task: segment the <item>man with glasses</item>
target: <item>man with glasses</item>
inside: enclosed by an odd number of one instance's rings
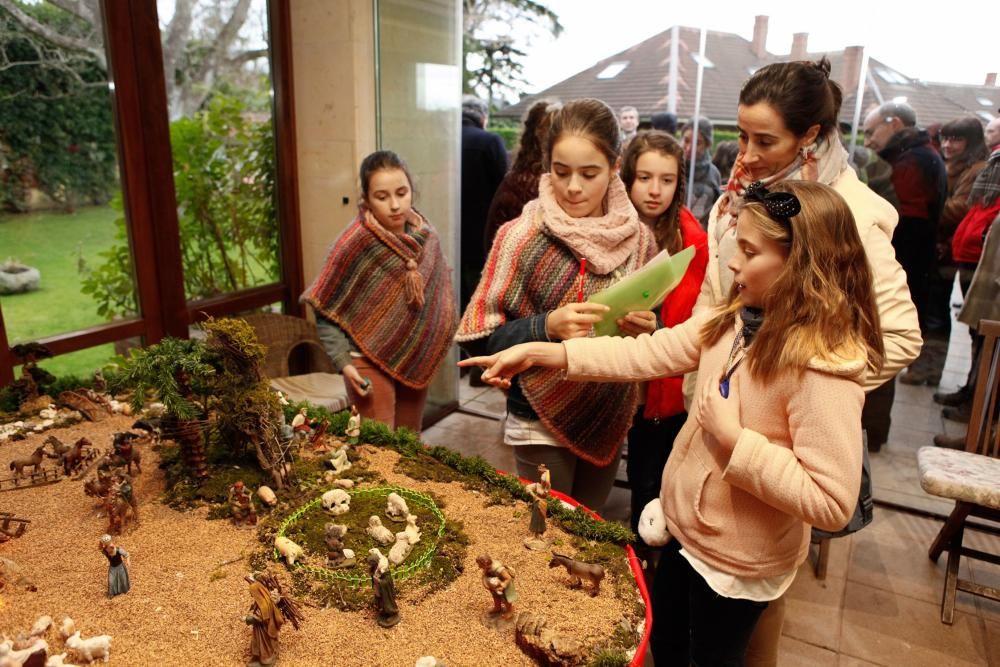
[[[899,220],[892,239],[898,260],[906,273],[908,285],[917,310],[925,347],[910,369],[916,373],[935,347],[947,348],[947,339],[937,341],[934,331],[928,331],[928,293],[933,274],[936,270],[935,239],[936,229],[946,196],[947,178],[943,160],[931,146],[927,132],[916,127],[916,113],[906,102],[888,102],[868,113],[863,125],[864,145],[873,150],[892,167],[891,181],[896,195]]]

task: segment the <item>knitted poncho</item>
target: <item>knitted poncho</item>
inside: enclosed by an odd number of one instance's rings
[[[427,386],[450,347],[457,320],[450,272],[443,257],[438,236],[423,217],[414,211],[406,234],[398,235],[388,231],[370,216],[359,215],[334,243],[320,273],[301,298],[323,316],[339,325],[363,354],[394,379],[409,387],[421,389]],[[406,297],[407,259],[416,262],[423,294],[423,306],[416,307]]]
[[[577,299],[579,256],[585,251],[588,262],[583,288],[584,298],[608,287],[649,260],[657,252],[651,231],[640,223],[618,176],[613,177],[607,196],[607,215],[595,218],[570,219],[558,206],[552,193],[547,174],[540,180],[540,198],[526,204],[519,218],[500,227],[479,284],[460,323],[456,341],[463,342],[486,337],[506,322],[550,311]],[[636,383],[567,382],[562,371],[532,368],[519,376],[520,386],[528,402],[557,440],[579,457],[597,465],[609,465],[626,435],[635,411],[638,391]],[[587,236],[592,242],[588,250]]]

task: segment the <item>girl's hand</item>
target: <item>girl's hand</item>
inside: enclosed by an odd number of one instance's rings
[[[643,334],[652,334],[656,329],[656,316],[654,312],[650,311],[635,311],[627,313],[625,317],[615,321],[619,328],[625,335],[634,337]]]
[[[480,366],[486,369],[481,377],[483,381],[503,389],[509,389],[512,377],[534,366],[553,368],[565,368],[567,363],[564,347],[558,343],[522,343],[493,355],[474,357],[457,362],[460,367]]]
[[[359,396],[367,396],[371,388],[370,384],[363,378],[357,368],[352,364],[348,364],[342,368],[342,373],[345,378],[350,384],[353,391]]]
[[[729,398],[722,398],[719,387],[719,382],[711,379],[705,382],[698,402],[697,417],[699,423],[703,429],[714,436],[720,444],[729,451],[733,450],[742,431],[742,426],[740,420],[739,397],[739,375],[735,373],[730,377]]]
[[[565,340],[573,338],[589,336],[593,325],[601,321],[603,314],[610,310],[608,306],[590,302],[569,303],[549,313],[545,323],[546,333],[550,340]]]

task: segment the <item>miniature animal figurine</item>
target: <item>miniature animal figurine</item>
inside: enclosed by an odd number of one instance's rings
[[[64,474],[68,476],[82,466],[85,459],[84,448],[93,446],[87,438],[84,437],[77,440],[67,451],[62,454],[62,461]]]
[[[117,595],[124,594],[130,590],[130,580],[129,576],[130,560],[128,552],[115,544],[110,534],[105,534],[100,539],[99,548],[108,561],[107,584],[108,582],[107,597],[112,598]]]
[[[414,667],[445,667],[444,664],[439,661],[433,656],[422,656],[416,660]]]
[[[60,624],[59,633],[60,638],[64,641],[76,631],[74,620],[71,617],[65,616]]]
[[[82,639],[78,630],[66,640],[66,647],[76,652],[77,655],[86,662],[91,662],[98,658],[103,658],[104,663],[109,661],[112,637],[109,635],[100,635],[85,639]]]
[[[391,572],[388,566],[388,562],[377,549],[371,549],[367,558],[371,579],[373,593],[377,610],[377,623],[384,628],[389,628],[399,623],[400,618],[398,606],[395,597],[395,590]]]
[[[383,526],[380,517],[373,515],[369,519],[368,526],[365,532],[374,539],[379,544],[383,546],[387,546],[391,544],[395,541],[395,537],[392,531]]]
[[[252,526],[257,525],[258,517],[252,502],[252,496],[249,490],[245,488],[242,480],[238,480],[230,487],[229,496],[229,503],[232,523],[237,526],[249,525]]]
[[[24,475],[24,468],[31,467],[33,474],[37,472],[45,454],[44,452],[45,446],[44,444],[35,449],[35,450],[30,456],[25,458],[15,459],[10,463],[9,469],[15,472],[15,476],[20,477]]]
[[[286,562],[290,567],[295,565],[297,559],[304,557],[304,550],[298,544],[283,536],[277,536],[274,541],[274,545],[277,551],[285,558]]]
[[[391,492],[387,498],[387,506],[386,513],[390,519],[399,522],[404,522],[410,513],[407,505],[404,499],[395,492]]]
[[[52,617],[47,615],[42,615],[36,620],[31,629],[29,636],[34,637],[40,637],[45,635],[53,623]]]
[[[69,451],[71,445],[66,445],[54,435],[49,435],[45,440],[43,444],[52,447],[52,454],[45,453],[47,457],[59,460],[65,452]]]
[[[368,553],[370,558],[374,556],[379,559],[379,568],[388,568],[389,564],[388,560],[381,552],[378,548],[371,548]]]
[[[112,462],[115,466],[126,465],[128,474],[132,474],[131,466],[134,462],[136,466],[137,472],[141,475],[141,450],[135,446],[134,441],[140,438],[137,434],[130,432],[122,432],[114,434]]]
[[[350,507],[350,495],[342,489],[337,488],[327,491],[322,496],[322,506],[325,510],[334,515],[340,515],[349,511]]]
[[[13,648],[13,643],[9,640],[0,643],[0,665],[9,665],[12,667],[19,667],[23,665],[37,653],[42,651],[43,661],[48,649],[48,643],[44,640],[40,638],[36,638],[24,648],[18,649]]]
[[[270,507],[277,505],[277,497],[273,490],[267,486],[260,486],[257,491],[257,495],[264,504]]]
[[[553,552],[553,556],[549,563],[549,569],[561,566],[565,568],[572,578],[571,588],[583,588],[582,580],[587,579],[591,584],[591,597],[595,597],[599,594],[600,584],[605,575],[605,570],[601,565],[588,563],[570,558],[570,557]]]
[[[354,556],[352,551],[344,548],[342,538],[346,535],[348,528],[346,525],[329,522],[325,524],[324,536],[324,540],[327,547],[327,564],[331,567],[341,567],[348,564],[347,560],[353,560]]]
[[[108,469],[99,467],[97,473],[97,477],[87,480],[84,484],[84,490],[85,494],[92,497],[103,498],[108,495],[113,483],[113,477]]]
[[[417,528],[417,515],[409,514],[406,518],[407,524],[405,532],[411,545],[419,543],[422,532]]]
[[[67,654],[68,653],[64,652],[63,653],[49,656],[45,663],[45,667],[78,667],[71,663],[65,662]]]
[[[107,533],[114,535],[122,534],[126,528],[137,521],[137,515],[133,505],[134,501],[131,497],[131,488],[129,484],[127,494],[121,492],[120,483],[113,482],[102,504],[107,513],[109,522]]]
[[[160,438],[161,430],[160,426],[161,420],[154,418],[148,418],[146,419],[139,419],[134,422],[131,427],[134,430],[140,430],[145,432],[151,439],[154,444],[158,444]]]
[[[347,445],[345,445],[335,450],[328,463],[333,469],[336,474],[344,472],[352,467],[352,465],[348,458]]]
[[[393,565],[400,565],[406,558],[412,550],[412,545],[409,540],[407,533],[403,532],[399,532],[395,534],[396,540],[389,552],[388,559]]]
[[[484,587],[489,591],[493,599],[494,606],[490,614],[499,615],[506,620],[514,616],[514,603],[518,597],[514,584],[514,573],[512,568],[486,554],[476,557],[476,564],[482,571],[482,579]]]
[[[37,587],[32,580],[27,577],[23,572],[23,568],[16,562],[6,558],[0,557],[0,592],[2,592],[8,583],[32,592],[37,591]]]

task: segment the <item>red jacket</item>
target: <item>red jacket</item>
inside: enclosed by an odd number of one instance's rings
[[[683,247],[695,246],[695,255],[680,283],[665,299],[661,309],[660,317],[664,327],[674,327],[690,318],[695,303],[699,295],[706,271],[708,258],[707,235],[698,221],[686,207],[681,207],[679,221]],[[683,376],[675,376],[649,381],[647,389],[647,398],[643,415],[647,419],[665,418],[685,412],[682,390]]]

